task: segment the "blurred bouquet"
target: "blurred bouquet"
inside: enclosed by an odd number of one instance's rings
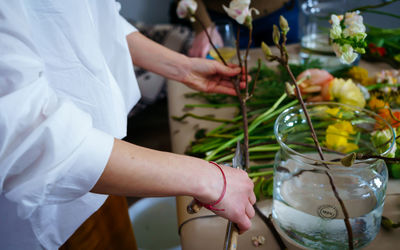
[[[357,53],[363,54],[363,59],[374,61],[382,61],[387,63],[396,68],[400,68],[400,28],[395,28],[391,29],[387,28],[376,27],[367,24],[363,25],[363,18],[360,13],[362,12],[368,12],[380,15],[389,16],[395,19],[400,19],[399,15],[375,9],[397,2],[397,0],[387,1],[374,5],[370,5],[359,7],[349,11],[343,15],[332,15],[330,20],[331,24],[330,37],[332,40],[332,48],[343,63],[352,63],[357,57]]]

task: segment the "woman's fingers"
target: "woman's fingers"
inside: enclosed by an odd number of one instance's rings
[[[242,216],[242,220],[237,223],[239,229],[239,233],[241,234],[250,229],[252,224],[248,216]]]
[[[255,215],[255,211],[253,205],[250,203],[248,203],[248,204],[245,211],[247,216],[248,216],[249,219],[253,218]]]

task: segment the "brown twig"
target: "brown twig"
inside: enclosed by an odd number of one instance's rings
[[[254,81],[252,88],[250,92],[249,98],[251,98],[253,96],[255,89],[256,85],[258,81],[259,76],[261,68],[261,59],[258,59],[258,63],[256,75]]]
[[[248,61],[248,57],[250,46],[252,42],[252,29],[253,28],[249,27],[249,37],[247,47],[246,49],[244,61],[245,65],[245,72],[246,90],[246,100],[250,99],[249,98],[248,85],[248,64],[247,66]]]
[[[234,87],[237,94],[240,105],[241,112],[242,114],[243,130],[244,138],[243,137],[244,143],[244,148],[243,152],[245,157],[245,169],[248,170],[249,166],[250,166],[248,145],[249,140],[248,129],[248,124],[247,111],[246,102],[245,98],[241,95],[240,88],[240,83],[241,73],[236,79],[234,83]]]
[[[236,93],[238,97],[242,114],[243,127],[244,135],[244,147],[245,165],[246,171],[250,167],[249,160],[248,143],[249,139],[248,132],[247,109],[246,104],[246,99],[248,96],[248,91],[247,93],[248,88],[247,69],[247,62],[248,50],[250,45],[249,44],[246,52],[245,65],[246,87],[246,93],[244,97],[242,95],[240,91],[240,81],[243,75],[243,72],[242,73],[238,75],[233,83]],[[191,15],[198,21],[205,33],[211,45],[216,52],[218,56],[225,66],[228,66],[226,62],[220,54],[216,48],[209,35],[207,29],[200,19],[195,15]],[[240,66],[243,71],[242,67],[242,63],[240,55],[239,45],[238,38],[236,43],[237,54]],[[239,34],[239,28],[237,34],[239,38],[240,33]],[[250,33],[251,36],[251,30]]]
[[[246,83],[245,88],[245,95],[239,97],[241,104],[242,113],[243,119],[244,143],[245,164],[246,170],[250,167],[249,147],[249,143],[247,115],[247,109],[246,102],[249,98],[248,73],[248,55],[251,43],[252,43],[252,28],[253,27],[249,26],[249,38],[247,48],[245,54],[244,63],[245,79]],[[237,50],[238,48],[240,46],[237,46]]]
[[[239,65],[242,70],[243,65],[242,64],[240,49],[239,43],[240,35],[240,28],[238,28],[237,31],[237,37],[235,42],[237,54]]]
[[[229,66],[228,65],[217,49],[212,40],[207,30],[207,28],[201,20],[195,15],[193,15],[193,16],[198,23],[200,24],[206,35],[208,39],[210,44],[213,48],[217,54],[219,58],[225,66]]]

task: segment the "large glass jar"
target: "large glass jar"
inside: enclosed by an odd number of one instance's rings
[[[379,231],[388,177],[387,167],[384,161],[373,157],[387,155],[394,150],[394,133],[392,127],[377,115],[369,111],[355,107],[336,103],[315,103],[306,105],[312,121],[319,141],[321,143],[324,160],[320,158],[314,145],[304,113],[300,106],[293,107],[283,112],[276,120],[274,130],[280,149],[276,155],[274,169],[273,218],[281,230],[287,237],[308,248],[317,249],[349,249],[349,243],[356,249],[364,246],[373,240]],[[351,166],[349,152],[357,152],[357,158]],[[383,143],[376,143],[378,136],[386,136]]]

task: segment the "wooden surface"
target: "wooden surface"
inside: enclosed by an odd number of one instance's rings
[[[186,211],[186,207],[190,202],[192,198],[188,197],[177,197],[178,225],[181,225],[181,245],[184,250],[222,249],[225,233],[227,220],[217,217],[211,217],[213,213],[203,208],[197,215],[189,215]],[[217,127],[218,123],[207,121],[202,121],[189,117],[182,122],[175,121],[170,118],[170,127],[173,152],[183,154],[186,148],[194,138],[195,131],[200,128],[204,128],[211,129]],[[252,228],[247,232],[239,236],[238,247],[239,250],[257,249],[279,249],[279,248],[272,235],[259,216],[255,216],[252,220]],[[180,116],[187,112],[184,108],[184,104],[189,104],[202,103],[198,100],[185,98],[184,94],[189,93],[194,91],[179,83],[171,80],[168,84],[168,107],[170,116]],[[388,196],[385,203],[384,214],[394,220],[400,220],[400,196],[392,194],[400,192],[400,181],[390,181],[388,189]],[[381,230],[378,236],[366,249],[392,249],[400,245],[400,230],[395,230],[391,231]],[[198,108],[192,111],[199,115],[207,115],[212,114],[220,118],[224,118],[228,119],[232,118],[235,112],[235,108],[213,109]],[[361,61],[360,65],[368,70],[372,74],[382,69],[390,69],[388,65],[381,63],[371,64]],[[270,214],[272,201],[270,200],[265,200],[257,203],[264,215]],[[250,50],[250,66],[254,66],[257,59],[262,56],[260,49]],[[260,235],[264,236],[266,240],[265,244],[257,248],[252,245],[251,238]],[[291,56],[292,60],[296,61],[299,50],[299,46],[289,46],[289,52]],[[284,238],[287,246],[291,249],[302,249],[300,247],[288,239]],[[267,63],[273,67],[276,63]]]
[[[85,221],[60,249],[61,250],[76,250],[81,249],[90,250],[94,249],[125,250],[133,250],[137,249],[136,242],[134,236],[133,230],[129,216],[127,203],[125,197],[115,196],[109,196],[109,197],[100,209]]]

